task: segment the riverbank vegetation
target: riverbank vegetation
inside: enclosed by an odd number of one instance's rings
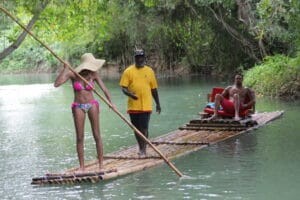
[[[292,58],[281,55],[278,55],[270,57],[266,57],[263,64],[255,66],[254,68],[248,70],[245,74],[244,84],[254,89],[257,94],[261,94],[274,97],[298,99],[300,98],[300,55],[296,58]]]
[[[0,4],[20,19],[39,38],[43,41],[61,57],[76,66],[81,55],[86,52],[92,52],[98,57],[105,58],[109,64],[123,69],[132,62],[132,53],[135,47],[145,49],[147,56],[147,63],[153,67],[158,73],[165,73],[171,75],[177,75],[183,72],[192,73],[201,73],[224,76],[230,74],[251,69],[255,66],[269,66],[270,73],[264,73],[271,85],[273,80],[273,72],[277,72],[277,66],[281,66],[283,71],[288,69],[282,65],[284,59],[297,59],[300,45],[300,2],[296,0],[227,0],[223,1],[217,0],[87,0],[35,0],[31,1],[21,0],[12,1],[2,0]],[[48,52],[27,35],[11,20],[1,12],[0,17],[1,22],[0,29],[0,68],[2,72],[10,73],[21,72],[38,72],[42,71],[55,72],[61,65]],[[247,75],[252,80],[251,85],[258,88],[267,87],[259,92],[269,95],[274,95],[267,86],[260,83],[259,76]],[[296,74],[297,66],[289,68],[291,74]],[[280,91],[285,85],[279,85]],[[254,68],[250,73],[254,74]],[[291,66],[295,65],[285,64]]]

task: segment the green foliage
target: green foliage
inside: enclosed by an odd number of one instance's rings
[[[145,48],[150,60],[157,59],[159,62],[157,67],[161,69],[169,69],[180,64],[186,66],[197,66],[210,61],[204,62],[207,58],[209,47],[208,47],[213,35],[209,27],[200,16],[195,16],[191,11],[189,6],[183,1],[177,0],[167,1],[155,0],[149,1],[130,1],[121,4],[117,1],[111,1],[109,8],[110,18],[107,18],[109,26],[107,30],[109,36],[109,40],[105,42],[105,47],[110,54],[108,56],[113,59],[120,60],[126,65],[132,59],[124,59],[124,57],[132,56],[132,52],[135,47]]]
[[[286,49],[285,53],[289,54],[293,54],[296,50],[290,45],[297,39],[299,47],[299,40],[300,32],[299,34],[300,16],[300,4],[299,0],[282,1],[282,0],[262,0],[257,3],[256,12],[258,17],[257,22],[254,28],[260,33],[258,37],[263,38],[268,42],[270,50],[274,53],[283,53],[282,50],[284,48]]]
[[[48,52],[42,47],[31,39],[30,39],[24,43],[25,48],[20,48],[18,49],[12,54],[0,62],[0,70],[6,73],[13,73],[18,72],[16,73],[29,72],[50,72],[56,69],[53,68],[57,65],[57,60]],[[56,48],[54,47],[50,47],[55,50]]]
[[[274,56],[265,58],[263,64],[254,67],[246,72],[245,71],[244,84],[252,88],[259,94],[276,97],[295,98],[299,98],[300,84],[300,61],[299,57],[295,58],[292,58],[281,55]]]
[[[113,61],[123,67],[132,62],[132,52],[135,47],[144,48],[147,53],[149,64],[160,70],[172,70],[178,66],[189,67],[201,71],[203,66],[208,65],[214,70],[221,73],[232,73],[239,68],[249,69],[255,62],[259,62],[262,57],[256,59],[248,54],[258,55],[261,53],[258,40],[262,41],[269,55],[278,53],[295,57],[300,45],[300,5],[299,0],[284,1],[280,0],[248,0],[250,11],[254,18],[250,28],[238,19],[238,7],[235,0],[196,0],[192,1],[178,0],[101,0],[94,1],[88,0],[52,0],[40,16],[33,28],[32,32],[52,48],[62,57],[76,64],[83,52],[90,52],[109,61]],[[35,0],[31,1],[21,0],[12,1],[8,0],[3,0],[5,4],[23,23],[27,24],[41,3],[45,3],[48,0]],[[0,46],[0,50],[14,41],[22,31],[16,24],[7,19],[0,26],[1,31],[0,40],[6,42]],[[38,49],[35,41],[29,42],[27,38],[16,54],[23,52],[26,57],[29,48]],[[56,60],[44,50],[39,53],[44,56],[43,61],[50,68],[58,64]],[[17,65],[12,60],[17,59],[17,55],[12,55],[9,60],[5,60],[7,68],[13,68]],[[20,66],[28,66],[27,59],[22,59]],[[252,45],[253,49],[247,49]],[[245,47],[245,43],[250,45]]]

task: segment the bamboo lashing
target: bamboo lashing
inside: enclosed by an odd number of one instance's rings
[[[209,145],[209,143],[207,142],[175,142],[159,141],[152,141],[153,144],[160,145],[166,144],[171,145]]]
[[[90,86],[92,85],[78,73],[67,63],[62,59],[53,51],[45,44],[40,40],[30,31],[11,14],[4,8],[0,5],[0,10],[2,11],[9,17],[14,21],[24,30],[29,34],[44,47],[56,58],[63,64],[68,67],[70,71],[71,71],[77,76],[85,83],[93,88],[93,92],[99,96],[102,101],[106,103],[109,107],[113,108],[112,110],[124,121],[136,132],[139,137],[140,137],[152,147],[163,159],[179,177],[182,177],[183,175],[156,147],[127,119],[124,115],[120,112],[105,98],[97,91],[96,91],[94,87]]]
[[[245,130],[250,127],[257,125],[257,122],[251,119],[251,118],[247,118],[239,121],[235,121],[231,119],[220,119],[211,121],[206,119],[197,119],[189,120],[191,121],[187,124],[178,128],[181,130],[193,130],[195,131],[199,130],[220,131],[240,131]]]
[[[213,131],[239,131],[247,129],[247,127],[209,127],[193,126],[183,126],[178,128],[181,130],[191,130],[198,131],[202,130]]]
[[[146,157],[142,156],[135,156],[137,157],[131,156],[104,156],[104,159],[122,159],[126,160],[124,159],[132,160],[147,159],[161,159],[161,157],[157,156],[144,156]]]

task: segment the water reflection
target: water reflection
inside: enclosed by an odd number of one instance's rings
[[[36,102],[37,104],[41,98],[45,96],[43,95],[48,95],[49,93],[54,91],[53,85],[51,84],[35,84],[33,85],[14,85],[0,86],[0,101],[3,108],[9,111],[17,110],[21,110],[25,108],[29,105],[33,105],[34,108]]]
[[[1,177],[5,180],[10,180],[8,181],[0,182],[1,188],[5,188],[5,190],[10,192],[6,194],[12,199],[15,193],[19,196],[26,196],[26,190],[22,191],[18,191],[17,186],[21,188],[25,187],[29,184],[25,182],[30,180],[30,172],[35,170],[35,166],[34,164],[40,156],[37,140],[39,133],[37,126],[39,123],[38,113],[41,112],[40,102],[44,100],[45,95],[49,95],[49,93],[53,92],[53,88],[48,84],[37,84],[33,85],[18,85],[0,86],[0,151]]]
[[[300,149],[298,143],[300,139],[299,131],[300,127],[299,121],[300,101],[288,102],[265,98],[258,98],[257,111],[286,110],[284,116],[279,120],[255,131],[209,147],[174,160],[174,164],[181,172],[191,178],[180,179],[166,164],[116,179],[95,184],[67,185],[35,187],[30,185],[32,176],[39,176],[44,173],[62,171],[78,164],[75,148],[75,135],[70,107],[73,97],[71,85],[67,84],[59,88],[53,88],[51,78],[37,80],[35,76],[30,76],[27,81],[25,76],[21,78],[9,77],[0,83],[8,83],[12,85],[0,86],[0,189],[1,199],[130,199],[298,199],[299,192],[295,185],[299,185]],[[206,95],[213,86],[224,84],[200,77],[186,77],[178,79],[159,79],[161,104],[163,109],[161,115],[153,114],[151,118],[150,137],[155,137],[169,132],[175,129],[196,117],[198,112],[204,107]],[[131,129],[123,122],[108,108],[102,103],[101,108],[101,128],[105,153],[118,150],[136,143]],[[109,80],[105,82],[112,95],[114,102],[122,113],[126,116],[126,101],[118,85],[118,80]],[[86,159],[90,160],[96,157],[92,135],[88,125],[86,131]],[[282,191],[275,195],[274,191]],[[22,81],[16,85],[16,81]]]

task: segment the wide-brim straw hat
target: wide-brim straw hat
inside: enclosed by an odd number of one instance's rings
[[[106,60],[100,59],[96,59],[93,55],[92,53],[86,53],[81,56],[81,64],[77,67],[75,69],[76,72],[78,73],[82,71],[83,70],[88,70],[96,72],[97,71],[104,65],[105,61]]]

